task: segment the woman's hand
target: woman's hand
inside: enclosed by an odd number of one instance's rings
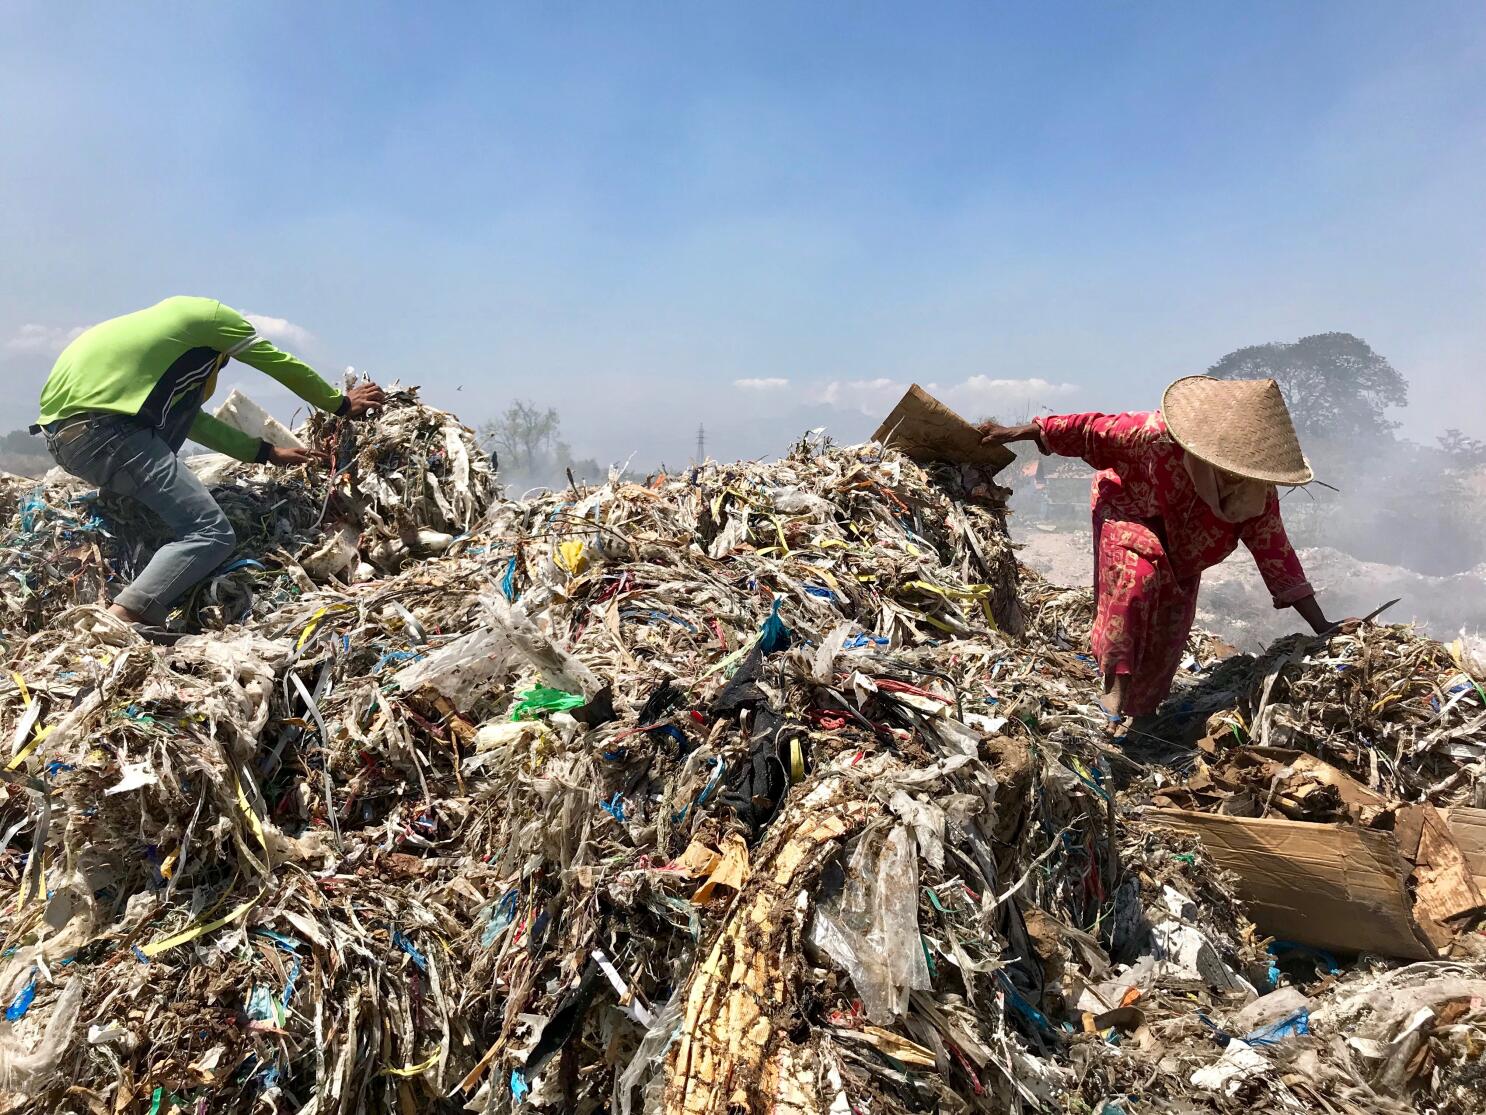
[[[1035,423],[1013,426],[1002,426],[990,421],[979,426],[978,430],[982,436],[982,444],[1005,445],[1012,442],[1029,441],[1037,441],[1039,436],[1038,428]]]
[[[315,464],[324,465],[328,463],[328,454],[308,449],[272,447],[268,450],[267,463],[282,467],[294,467]]]
[[[1300,615],[1307,621],[1318,636],[1328,636],[1342,634],[1351,634],[1358,630],[1364,621],[1359,618],[1349,618],[1336,622],[1330,621],[1323,612],[1316,597],[1312,595],[1295,602],[1293,606]]]

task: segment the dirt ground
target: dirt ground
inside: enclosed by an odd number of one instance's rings
[[[1386,615],[1393,622],[1416,622],[1433,637],[1448,641],[1464,631],[1486,630],[1486,564],[1466,574],[1433,578],[1399,567],[1362,562],[1331,548],[1301,549],[1300,556],[1325,611],[1331,618],[1364,615],[1395,596],[1402,599]],[[1223,564],[1205,573],[1199,601],[1197,623],[1245,651],[1258,651],[1274,639],[1305,627],[1293,609],[1275,610],[1250,556],[1241,548]],[[1087,530],[1050,531],[1024,521],[1012,521],[1013,538],[1021,547],[1022,562],[1057,583],[1072,585],[1088,584],[1092,575],[1091,533]]]

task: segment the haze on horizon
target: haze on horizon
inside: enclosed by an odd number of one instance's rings
[[[574,454],[646,466],[689,459],[700,422],[717,458],[774,454],[808,426],[860,438],[909,381],[931,384],[967,415],[1153,407],[1163,384],[1241,346],[1339,329],[1363,337],[1412,383],[1401,432],[1428,443],[1449,426],[1485,438],[1486,266],[1486,18],[1477,4],[938,5],[831,4],[509,6],[244,3],[148,9],[10,4],[0,56],[0,377],[0,432],[27,424],[54,354],[82,326],[175,293],[209,294],[257,316],[264,330],[332,376],[348,365],[423,387],[427,398],[478,425],[516,397],[558,407]],[[224,375],[287,419],[296,402],[250,368]]]

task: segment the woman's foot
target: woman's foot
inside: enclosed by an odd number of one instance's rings
[[[1128,680],[1126,675],[1111,675],[1106,680],[1106,691],[1099,699],[1099,704],[1106,717],[1108,734],[1113,739],[1122,739],[1128,730],[1128,725],[1123,711]]]

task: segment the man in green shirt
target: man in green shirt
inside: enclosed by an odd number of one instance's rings
[[[232,554],[236,540],[227,516],[177,454],[187,438],[240,460],[287,466],[310,464],[317,456],[305,450],[278,448],[229,426],[202,410],[227,359],[237,359],[264,372],[319,409],[356,419],[383,404],[383,391],[372,383],[341,393],[301,361],[262,340],[244,316],[212,299],[176,296],[148,308],[95,325],[76,338],[60,355],[41,394],[41,413],[33,432],[44,432],[51,455],[67,471],[114,494],[135,498],[155,512],[177,538],[160,549],[135,581],[120,592],[109,611],[154,635],[174,603]]]

